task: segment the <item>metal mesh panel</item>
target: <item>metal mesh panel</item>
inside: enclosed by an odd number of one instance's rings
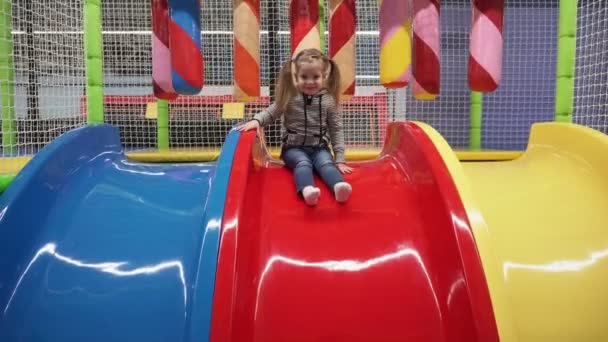
[[[177,102],[171,103],[171,147],[217,147],[221,145],[230,129],[238,120],[222,120],[222,107],[225,102],[235,102],[232,98],[233,68],[232,1],[203,1],[201,9],[201,26],[202,32],[201,41],[203,57],[205,65],[204,87],[200,95],[184,97]],[[256,109],[256,103],[247,104],[246,113]]]
[[[345,137],[347,146],[355,146],[362,147],[379,146],[383,140],[388,108],[385,90],[379,86],[378,75],[378,13],[376,0],[364,0],[355,2],[357,6],[356,61],[356,90],[355,97],[342,103],[342,110],[345,128]],[[261,25],[262,34],[261,38],[262,80],[263,86],[270,88],[276,77],[281,65],[290,57],[290,37],[288,15],[289,4],[288,0],[262,2]],[[267,129],[267,138],[271,146],[279,145],[279,137],[281,132],[280,123],[276,123]],[[329,7],[325,3],[325,40],[327,49],[330,41],[329,32]]]
[[[468,144],[469,110],[469,94],[467,80],[467,68],[468,46],[470,27],[470,1],[442,1],[440,12],[441,38],[441,48],[440,95],[434,100],[430,101],[416,100],[411,93],[411,86],[397,92],[400,101],[405,101],[407,119],[411,120],[427,122],[440,132],[452,146],[460,147]]]
[[[0,96],[2,103],[0,110],[3,119],[1,135],[3,143],[0,147],[0,157],[33,154],[59,135],[72,128],[84,124],[85,116],[81,104],[85,83],[84,79],[83,24],[82,20],[83,0],[62,0],[54,1],[32,0],[19,0],[0,7],[0,28],[5,34],[0,35]],[[12,7],[11,13],[7,12]]]
[[[589,0],[587,1],[579,1],[578,6],[577,31],[577,54],[575,75],[574,110],[573,116],[574,122],[594,128],[608,134],[608,5],[605,0]]]
[[[151,72],[151,16],[150,1],[135,1],[103,0],[102,22],[104,62],[104,92],[105,98],[104,105],[105,121],[120,128],[122,144],[128,149],[150,148],[156,145],[156,119],[146,119],[146,106],[148,102],[155,103],[152,95]]]
[[[503,76],[502,83],[496,92],[484,95],[484,114],[482,144],[483,148],[498,149],[510,149],[523,150],[527,145],[530,127],[535,122],[550,121],[554,119],[555,80],[557,51],[557,34],[559,10],[557,2],[541,0],[510,0],[505,11],[503,62]]]
[[[127,2],[116,0],[105,0],[103,6],[105,105],[106,121],[120,127],[123,144],[132,149],[156,147],[156,119],[145,119],[146,108],[149,102],[154,102],[151,83],[151,15],[149,1]],[[230,128],[241,120],[228,120],[221,117],[223,103],[232,102],[233,66],[233,10],[231,1],[202,1],[201,6],[201,45],[205,65],[204,86],[200,94],[193,96],[182,96],[170,102],[170,146],[179,148],[215,147],[220,146]],[[351,146],[378,146],[382,138],[388,110],[384,89],[378,86],[378,61],[377,0],[357,1],[358,20],[357,47],[357,92],[353,99],[343,104],[347,143]],[[261,1],[260,45],[261,97],[256,101],[245,104],[245,119],[250,118],[270,104],[270,90],[281,66],[289,57],[290,39],[288,15],[289,1]],[[277,122],[266,129],[269,145],[276,146],[280,145],[281,123]],[[329,10],[326,6],[326,21],[329,17]]]
[[[84,70],[82,32],[82,0],[51,1],[12,1],[12,37],[14,42],[13,65],[0,64],[0,71],[14,71],[14,82],[4,81],[1,91],[15,100],[3,106],[13,113],[17,140],[5,145],[2,155],[32,153],[62,132],[84,123]],[[347,144],[351,146],[379,146],[382,142],[386,121],[408,119],[428,122],[440,131],[454,148],[467,146],[469,123],[469,94],[467,82],[468,39],[470,27],[470,2],[463,0],[445,0],[441,6],[442,39],[441,94],[435,101],[421,101],[413,99],[410,88],[387,91],[378,85],[378,4],[376,0],[357,0],[356,97],[343,104]],[[506,2],[504,31],[503,78],[499,90],[484,96],[483,148],[521,148],[525,146],[530,123],[553,119],[558,7],[554,0],[512,0]],[[123,144],[130,149],[156,147],[156,119],[146,117],[147,106],[154,101],[151,83],[151,17],[149,1],[103,0],[105,120],[120,127]],[[232,102],[233,53],[232,30],[232,1],[203,1],[201,11],[202,48],[205,64],[205,86],[199,95],[180,97],[170,104],[170,146],[175,147],[220,147],[227,132],[238,121],[221,119],[222,103]],[[605,130],[607,73],[603,53],[606,47],[606,5],[598,0],[579,2],[575,121]],[[260,59],[262,95],[258,101],[246,104],[246,119],[270,104],[271,87],[281,65],[289,56],[290,38],[288,16],[289,0],[261,1]],[[269,144],[278,146],[281,130],[280,122],[267,129]],[[326,22],[330,15],[326,5]]]
[[[557,46],[557,27],[558,9],[555,2],[535,0],[527,1],[512,0],[505,3],[503,34],[504,38],[502,80],[498,89],[493,93],[484,94],[483,109],[482,147],[498,149],[520,149],[526,146],[530,123],[552,119],[554,106],[555,62]],[[413,99],[410,89],[396,91],[397,98],[406,102],[406,119],[428,122],[440,132],[453,147],[468,147],[470,110],[470,93],[467,81],[471,8],[470,1],[453,0],[441,2],[441,92],[435,101],[421,101]]]

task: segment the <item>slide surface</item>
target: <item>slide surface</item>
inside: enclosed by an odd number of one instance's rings
[[[192,333],[190,324],[192,320],[209,321],[219,235],[217,226],[221,221],[229,170],[221,169],[231,164],[231,156],[236,141],[228,140],[223,148],[227,151],[217,164],[142,164],[128,160],[121,149],[117,130],[107,125],[80,128],[66,133],[36,155],[19,174],[0,199],[0,341],[176,341],[203,340],[197,334],[206,324],[197,325]]]
[[[296,196],[291,172],[274,159],[253,132],[230,132],[217,164],[147,164],[130,161],[122,152],[117,131],[108,125],[81,127],[63,135],[35,156],[0,197],[0,341],[239,341],[499,341],[533,341],[608,340],[608,327],[603,323],[608,303],[608,167],[608,136],[573,124],[547,123],[533,125],[527,151],[510,162],[460,162],[442,137],[428,125],[411,123],[390,123],[383,151],[377,159],[352,163],[356,171],[346,177],[355,190],[348,204],[336,204],[327,188],[317,179],[323,193],[318,207],[308,207]]]
[[[605,323],[608,303],[608,210],[608,136],[588,128],[568,123],[539,123],[532,126],[528,147],[522,156],[511,161],[493,162],[458,162],[443,140],[430,127],[426,129],[446,161],[454,178],[468,213],[483,262],[502,341],[608,341],[608,327]]]
[[[211,342],[262,341],[397,341],[414,340],[437,341],[498,341],[497,333],[485,279],[464,210],[447,170],[425,134],[414,123],[390,125],[386,146],[378,159],[354,164],[355,172],[347,177],[354,189],[349,204],[337,204],[323,184],[320,203],[314,208],[306,206],[295,194],[291,173],[270,157],[253,132],[244,133],[237,147],[228,190],[218,262],[211,328]]]

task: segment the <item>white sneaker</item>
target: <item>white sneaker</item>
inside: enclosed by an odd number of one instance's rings
[[[334,191],[335,197],[337,202],[342,203],[346,202],[349,198],[351,194],[352,190],[352,189],[351,185],[345,182],[339,182],[341,183],[337,183],[334,187]]]
[[[302,190],[302,194],[307,205],[312,206],[316,205],[320,196],[320,189],[316,187],[312,186],[307,186]]]

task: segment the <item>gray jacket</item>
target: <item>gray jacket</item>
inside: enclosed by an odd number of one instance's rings
[[[342,118],[340,114],[337,110],[335,101],[331,95],[324,89],[315,95],[311,96],[300,93],[289,102],[287,110],[287,115],[279,111],[275,103],[265,110],[255,115],[253,119],[259,121],[261,127],[267,126],[283,116],[283,125],[285,129],[283,136],[283,145],[288,146],[330,144],[335,155],[335,159],[337,163],[341,163],[345,162],[345,150]]]

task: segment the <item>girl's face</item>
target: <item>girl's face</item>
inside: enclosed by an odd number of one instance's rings
[[[313,61],[313,62],[300,62],[298,73],[297,71],[296,84],[297,88],[302,92],[308,95],[313,95],[320,91],[322,87],[323,79],[323,73],[322,62]]]

